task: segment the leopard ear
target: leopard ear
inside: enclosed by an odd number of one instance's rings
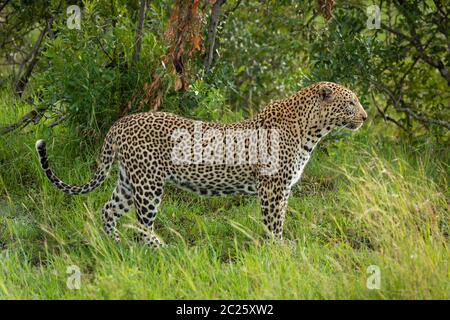
[[[332,90],[329,86],[325,85],[321,85],[319,89],[319,95],[321,99],[321,100],[326,101],[324,100],[328,101],[332,100],[333,94],[332,95]]]

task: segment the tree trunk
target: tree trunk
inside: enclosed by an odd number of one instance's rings
[[[139,60],[141,47],[142,37],[142,29],[145,16],[145,9],[147,4],[147,0],[141,0],[140,5],[138,20],[138,21],[135,38],[135,44],[132,57],[132,65],[136,65],[134,64]]]
[[[207,48],[206,53],[204,59],[204,65],[205,73],[208,72],[212,64],[214,56],[214,51],[216,47],[215,43],[216,41],[217,28],[219,20],[221,6],[225,3],[226,0],[216,0],[211,10],[211,14],[208,29]]]

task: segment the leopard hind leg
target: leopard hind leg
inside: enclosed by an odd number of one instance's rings
[[[117,184],[113,192],[111,197],[105,204],[102,209],[102,217],[104,228],[107,234],[113,237],[116,242],[120,241],[119,233],[117,227],[117,223],[118,219],[131,209],[133,205],[132,192],[130,184],[123,166],[119,164],[119,175]]]

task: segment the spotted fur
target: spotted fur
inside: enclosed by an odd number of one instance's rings
[[[136,208],[138,221],[144,240],[152,246],[159,246],[161,242],[153,231],[154,221],[163,196],[164,186],[168,183],[172,183],[182,188],[207,196],[217,196],[233,194],[258,194],[264,223],[270,236],[281,240],[286,209],[292,186],[298,182],[314,148],[320,140],[334,128],[345,127],[355,130],[359,128],[367,117],[355,94],[338,84],[327,82],[320,82],[305,88],[288,98],[272,102],[253,118],[232,124],[225,124],[200,122],[163,112],[140,113],[124,117],[116,122],[109,131],[102,147],[100,165],[89,183],[79,186],[69,185],[60,180],[49,167],[44,140],[37,141],[36,148],[42,168],[52,184],[59,189],[69,194],[81,194],[90,192],[102,183],[115,160],[119,162],[119,172],[118,181],[111,197],[102,210],[102,218],[106,232],[118,240],[117,220],[134,206]],[[269,174],[263,173],[262,168],[268,164],[244,162],[237,164],[196,162],[192,163],[174,163],[172,153],[178,142],[173,136],[174,130],[184,130],[192,135],[199,123],[203,132],[213,129],[218,134],[236,130],[247,130],[276,129],[279,135],[278,150],[278,170]],[[236,145],[250,146],[245,137],[237,136],[235,141]],[[226,152],[206,149],[206,152]]]

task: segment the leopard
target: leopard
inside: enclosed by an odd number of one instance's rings
[[[154,249],[166,245],[154,231],[155,221],[167,184],[205,196],[254,195],[258,196],[266,237],[276,240],[283,240],[283,228],[289,199],[294,185],[298,183],[314,149],[323,138],[334,129],[358,130],[368,117],[355,93],[343,86],[333,82],[322,81],[304,87],[289,97],[272,101],[253,116],[239,122],[227,123],[191,119],[168,112],[156,111],[135,113],[122,117],[111,126],[104,140],[97,168],[90,181],[81,185],[73,185],[63,182],[50,168],[44,139],[38,140],[35,146],[41,168],[52,185],[70,195],[87,194],[103,184],[114,162],[118,164],[117,182],[111,196],[101,209],[101,218],[105,232],[119,242],[118,219],[135,207],[140,238]]]

